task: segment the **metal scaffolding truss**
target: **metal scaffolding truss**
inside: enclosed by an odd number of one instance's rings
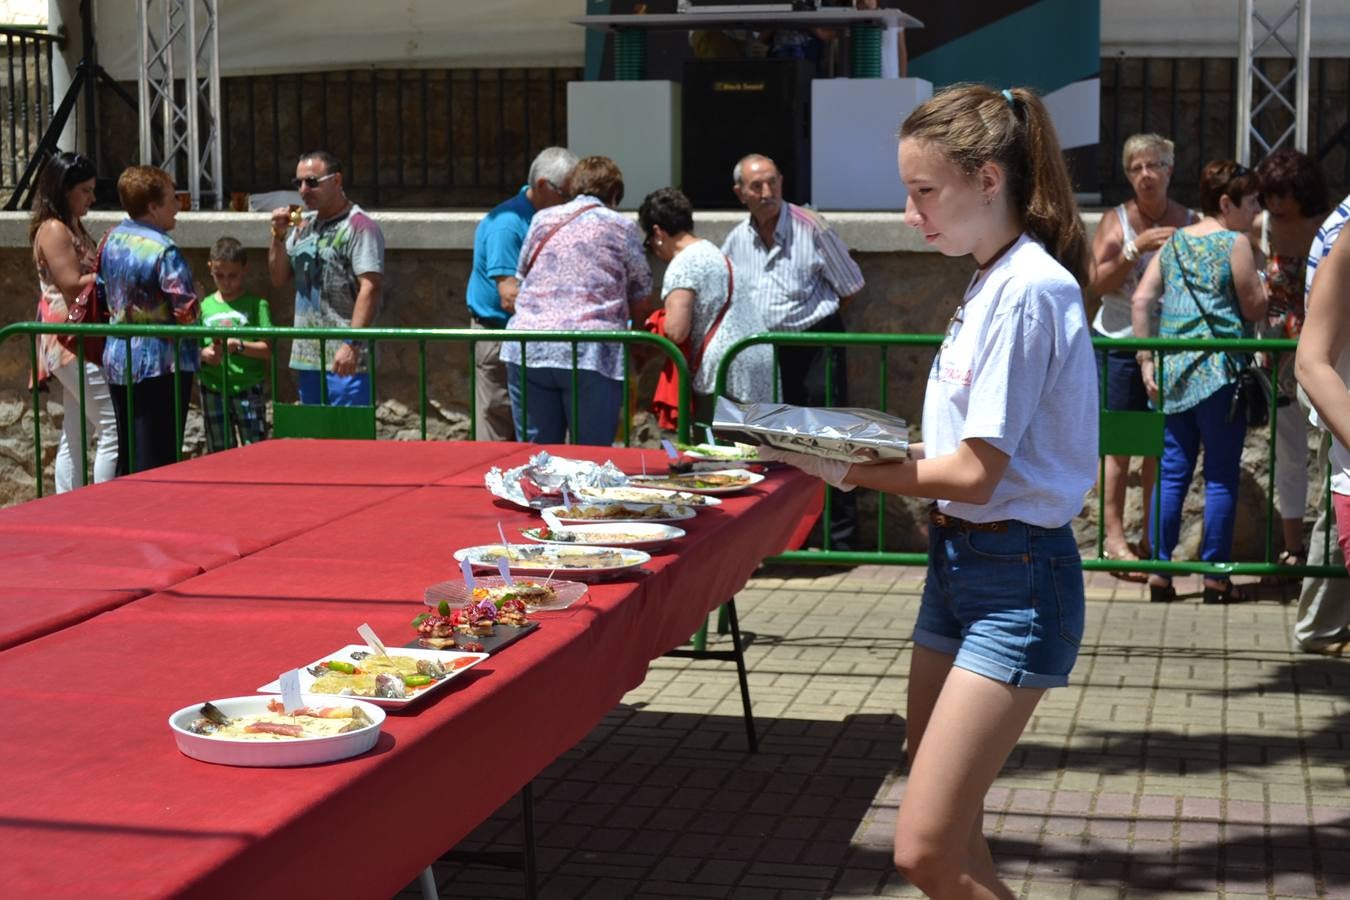
[[[163,167],[190,196],[194,210],[208,202],[218,209],[223,207],[221,108],[217,0],[136,0],[139,40],[140,70],[138,79],[140,152],[141,163]]]
[[[1310,68],[1311,0],[1284,0],[1282,12],[1269,18],[1256,8],[1255,0],[1240,0],[1240,11],[1238,60],[1236,160],[1245,165],[1251,165],[1254,145],[1260,158],[1290,143],[1297,150],[1307,152]],[[1257,56],[1264,51],[1265,55],[1292,59],[1292,68],[1276,82],[1272,82],[1256,65]],[[1264,113],[1266,122],[1286,120],[1285,114],[1277,114],[1283,108],[1290,122],[1281,131],[1278,125],[1268,126],[1272,133],[1263,133],[1260,123]],[[1289,23],[1294,19],[1293,46],[1289,39]],[[1266,3],[1268,12],[1272,4]]]

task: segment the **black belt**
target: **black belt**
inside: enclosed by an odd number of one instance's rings
[[[471,314],[471,321],[485,328],[497,330],[505,328],[507,323],[504,321],[498,324],[485,319],[475,314]]]
[[[930,523],[938,527],[958,529],[963,531],[1006,532],[1011,520],[1002,520],[991,522],[973,522],[945,514],[938,510],[937,506],[933,504],[928,507],[928,516]]]

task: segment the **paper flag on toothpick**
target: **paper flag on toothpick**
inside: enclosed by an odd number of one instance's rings
[[[503,527],[500,521],[498,521],[497,525],[499,536],[506,554],[509,556],[510,552],[510,544],[506,538]]]
[[[705,430],[706,442],[711,446],[715,446],[715,441],[713,432],[710,425],[705,425]]]
[[[364,623],[357,628],[358,633],[372,651],[378,655],[387,657],[388,654],[384,644],[367,623]]]
[[[508,560],[504,557],[498,557],[496,562],[502,578],[509,587],[514,584],[511,574]]]
[[[469,559],[466,558],[461,561],[461,569],[466,589],[471,593],[474,589],[475,585],[475,580],[472,571],[472,565]]]
[[[281,674],[279,679],[284,710],[288,714],[304,706],[301,695],[299,669],[293,669]]]
[[[572,499],[570,494],[566,485],[564,484],[561,489],[564,505],[570,509],[572,505]]]
[[[551,532],[557,532],[563,530],[563,525],[558,516],[550,510],[546,509],[540,512],[548,528]]]
[[[679,456],[678,452],[672,443],[667,439],[662,439],[661,444],[668,456],[672,460],[676,460]]]

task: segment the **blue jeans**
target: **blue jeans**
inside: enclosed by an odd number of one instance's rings
[[[508,389],[517,439],[540,443],[563,443],[570,430],[573,443],[601,446],[611,446],[616,435],[623,394],[623,382],[586,369],[577,369],[577,383],[580,394],[577,405],[577,421],[571,421],[572,409],[571,369],[526,368],[527,392],[523,419],[519,364],[506,363]]]
[[[327,394],[328,406],[363,406],[371,404],[370,378],[369,373],[359,373],[348,376],[342,376],[327,371]],[[320,391],[319,372],[315,370],[297,370],[299,401],[304,404],[315,405],[320,404]]]
[[[952,665],[1016,687],[1043,688],[1065,686],[1078,654],[1085,622],[1085,594],[1080,554],[1070,525],[1045,528],[1010,520],[1004,532],[973,531],[929,525],[929,566],[913,634],[914,644],[955,657]]]
[[[1239,408],[1231,423],[1227,418],[1236,386],[1230,383],[1191,409],[1166,415],[1164,449],[1160,464],[1161,508],[1155,498],[1152,514],[1156,529],[1161,529],[1160,538],[1153,543],[1160,559],[1169,560],[1179,540],[1183,505],[1202,445],[1204,449],[1205,502],[1200,559],[1204,561],[1226,561],[1231,559],[1241,455],[1246,428],[1245,409]]]

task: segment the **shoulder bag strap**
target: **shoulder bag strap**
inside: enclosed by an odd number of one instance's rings
[[[521,274],[526,276],[532,268],[539,254],[548,241],[566,225],[584,213],[590,210],[600,208],[602,204],[594,203],[578,208],[560,222],[542,238],[531,253]]]
[[[720,326],[732,302],[734,287],[734,276],[731,262],[728,256],[723,253],[727,271],[727,294],[726,299],[700,345],[697,356],[691,361],[690,372],[691,376],[698,370],[705,352],[710,343]]]
[[[1181,279],[1211,333],[1216,339],[1220,339],[1209,311],[1194,290],[1184,268],[1181,269]],[[1223,352],[1225,368],[1229,370],[1230,377],[1236,378],[1238,373],[1232,370],[1236,367],[1230,352]],[[1244,239],[1240,233],[1237,239]],[[1179,230],[1176,234],[1182,234]]]

